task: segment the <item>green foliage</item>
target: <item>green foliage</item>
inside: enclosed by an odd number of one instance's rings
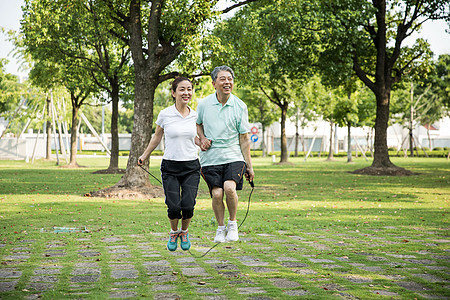
[[[205,52],[214,65],[229,65],[234,69],[240,86],[246,86],[256,98],[250,104],[259,109],[259,113],[255,112],[265,124],[272,122],[273,118],[263,117],[272,109],[264,103],[268,100],[280,108],[282,128],[284,127],[287,119],[287,111],[290,106],[297,106],[307,110],[309,106],[300,104],[306,102],[302,91],[303,85],[312,74],[311,66],[317,59],[317,43],[318,37],[315,32],[309,30],[312,21],[303,6],[299,5],[300,1],[291,0],[282,2],[278,1],[258,1],[247,6],[239,11],[232,17],[217,25],[213,33],[215,37],[220,39],[221,46],[213,52]],[[286,152],[285,138],[282,138],[282,152]],[[266,96],[266,101],[261,100],[262,95]],[[285,135],[282,129],[281,135]]]
[[[25,46],[28,52],[32,54],[36,62],[30,76],[36,83],[50,88],[49,84],[61,84],[67,87],[72,94],[85,96],[91,93],[98,93],[98,87],[112,94],[111,82],[115,77],[118,85],[129,84],[132,80],[132,75],[127,63],[129,57],[126,50],[112,38],[108,31],[108,24],[99,15],[100,11],[90,3],[85,3],[81,0],[73,1],[41,1],[28,0],[24,8],[24,14],[22,22],[22,30],[24,34]]]
[[[413,32],[420,29],[420,24],[427,19],[448,18],[448,1],[418,1],[412,4],[407,1],[392,0],[386,2],[386,14],[383,15],[383,5],[377,2],[350,0],[336,2],[327,0],[321,2],[320,11],[323,50],[319,62],[327,83],[334,86],[339,85],[349,80],[353,74],[356,65],[363,70],[370,80],[375,81],[380,79],[375,77],[376,65],[380,63],[380,55],[386,55],[381,59],[388,61],[390,73],[385,76],[392,76],[393,82],[398,82],[403,75],[417,78],[425,76],[431,70],[430,65],[432,54],[426,41],[419,39],[410,47],[402,45],[403,40]],[[382,36],[382,26],[386,26],[385,42]],[[377,14],[385,18],[376,18]],[[423,19],[419,20],[419,14]]]
[[[262,127],[265,128],[271,125],[274,121],[278,120],[278,116],[276,110],[276,106],[271,102],[267,98],[262,91],[257,89],[253,89],[249,87],[245,87],[240,88],[236,93],[239,98],[246,102],[248,108],[249,120],[250,123],[261,123]]]
[[[450,57],[449,53],[444,55],[440,55],[437,62],[435,67],[435,71],[432,76],[430,76],[431,83],[437,87],[433,89],[433,93],[437,93],[439,98],[446,107],[450,110]]]
[[[257,87],[286,76],[291,80],[301,80],[307,78],[312,72],[311,65],[317,60],[317,42],[318,36],[312,31],[308,30],[312,21],[298,1],[283,1],[283,6],[276,2],[259,1],[242,9],[231,18],[216,26],[214,36],[221,38],[222,47],[209,55],[214,65],[227,64],[234,68],[237,76],[245,84]]]
[[[3,64],[4,60],[0,60],[0,116],[1,116],[10,121],[8,130],[18,135],[22,132],[26,123],[30,120],[29,128],[41,128],[42,124],[45,119],[42,119],[42,100],[45,99],[45,94],[39,89],[31,85],[29,81],[20,82],[18,77],[4,72]]]
[[[10,111],[15,109],[15,108],[19,103],[20,99],[23,94],[24,90],[23,85],[20,84],[18,78],[11,74],[5,73],[4,65],[7,61],[4,59],[0,59],[0,114]]]
[[[431,125],[436,122],[449,113],[449,110],[445,108],[449,101],[450,97],[449,61],[450,63],[449,55],[443,55],[435,62],[433,62],[431,70],[427,77],[407,82],[397,87],[392,96],[392,111],[395,121],[409,127],[411,118],[413,118],[413,123],[425,126]]]

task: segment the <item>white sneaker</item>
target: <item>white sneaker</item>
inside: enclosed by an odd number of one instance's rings
[[[239,240],[238,229],[237,222],[235,221],[229,221],[228,223],[227,230],[226,241],[235,241]]]
[[[216,235],[214,239],[214,242],[219,243],[225,242],[226,240],[226,228],[224,225],[223,228],[219,227],[218,228],[216,231]]]

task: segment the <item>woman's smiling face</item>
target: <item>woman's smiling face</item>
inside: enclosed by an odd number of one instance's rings
[[[185,80],[183,81],[182,81],[178,84],[175,93],[172,89],[172,94],[173,98],[175,98],[176,103],[183,104],[187,105],[192,98],[193,92],[193,87],[190,81]]]

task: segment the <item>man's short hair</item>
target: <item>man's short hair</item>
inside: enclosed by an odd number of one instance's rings
[[[230,72],[234,80],[234,72],[230,67],[223,65],[224,66],[219,66],[215,68],[214,69],[211,73],[211,77],[213,82],[215,82],[217,79],[218,73],[221,71],[226,71]]]

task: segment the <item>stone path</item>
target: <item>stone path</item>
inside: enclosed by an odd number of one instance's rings
[[[43,233],[39,240],[18,240],[12,243],[0,244],[0,299],[102,299],[106,298],[131,299],[262,299],[450,299],[449,245],[450,239],[437,239],[425,233],[412,237],[407,236],[387,238],[377,236],[377,232],[332,234],[320,231],[299,233],[295,237],[283,231],[273,235],[261,234],[249,236],[242,234],[239,242],[221,244],[203,258],[194,257],[181,250],[170,252],[165,249],[166,233],[155,233],[144,235],[111,236],[97,240],[96,234],[63,234]],[[207,251],[213,244],[205,240],[200,240],[192,232],[193,254],[199,256]],[[416,251],[400,252],[402,241],[408,241],[408,247],[417,243]],[[358,250],[360,244],[369,245],[370,252],[366,253]]]

